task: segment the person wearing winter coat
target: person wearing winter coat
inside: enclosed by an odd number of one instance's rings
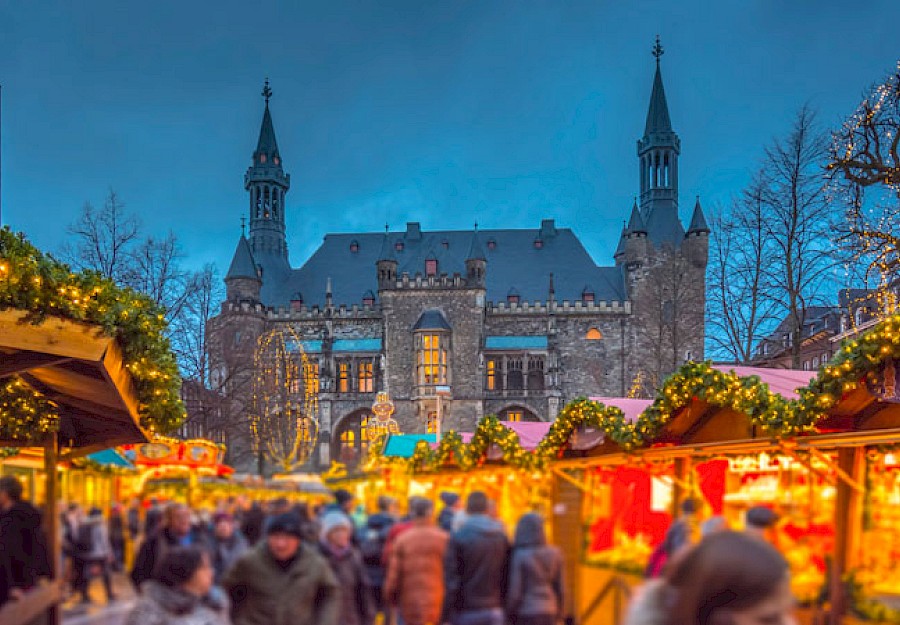
[[[726,622],[732,625],[757,625],[761,623],[795,623],[794,614],[795,603],[791,589],[788,563],[775,548],[753,536],[742,533],[724,530],[703,538],[696,546],[689,548],[669,564],[662,576],[648,581],[634,594],[625,619],[625,625],[719,625]]]
[[[339,624],[344,625],[372,625],[376,614],[376,610],[372,588],[360,552],[351,542],[353,523],[346,515],[338,511],[333,511],[325,514],[321,521],[320,550],[334,573],[340,588],[340,613]]]
[[[212,542],[213,562],[216,583],[220,582],[223,576],[247,550],[249,546],[245,538],[236,528],[236,523],[233,517],[227,513],[217,513],[213,519],[213,537]]]
[[[383,495],[378,498],[378,512],[369,516],[357,540],[369,580],[372,586],[377,610],[383,610],[384,604],[382,597],[386,570],[386,566],[383,562],[383,553],[391,527],[397,522],[396,511],[397,503],[395,499]]]
[[[124,625],[229,625],[227,599],[224,593],[213,585],[213,570],[208,553],[197,547],[175,547],[163,554],[152,578],[144,582],[141,593],[134,606],[125,618]]]
[[[266,514],[258,502],[253,502],[250,508],[244,512],[241,522],[241,532],[247,540],[250,545],[254,545],[263,537],[263,529],[266,519]]]
[[[3,586],[0,586],[0,597],[5,600],[19,597],[25,592],[36,586],[40,577],[50,577],[51,569],[46,538],[41,525],[41,514],[34,506],[22,499],[23,486],[15,476],[0,476],[0,552],[5,552],[1,564],[4,572],[0,576]]]
[[[82,602],[86,603],[90,601],[88,591],[91,580],[98,576],[102,578],[108,602],[115,600],[111,582],[110,566],[113,559],[113,553],[107,525],[99,508],[92,508],[88,516],[82,523],[78,531],[78,538],[76,542],[76,554],[75,558],[76,566],[81,566],[81,573],[78,577],[78,586],[74,589],[80,593]]]
[[[131,573],[131,578],[136,588],[140,588],[143,582],[151,578],[157,562],[164,553],[171,548],[178,547],[196,546],[209,551],[210,547],[203,535],[193,531],[191,512],[185,505],[175,503],[168,506],[164,511],[162,525],[156,533],[146,536],[137,554]]]
[[[465,523],[451,535],[446,551],[444,569],[445,583],[444,622],[448,621],[456,625],[503,625],[506,588],[508,577],[509,544],[501,524],[489,516],[489,501],[484,492],[474,491],[467,498]]]
[[[461,504],[461,499],[458,494],[448,491],[440,492],[440,498],[444,505],[438,516],[437,523],[440,528],[448,533],[453,532],[453,527],[454,517],[460,512]]]
[[[111,567],[113,571],[120,572],[123,570],[125,558],[126,533],[125,522],[122,507],[116,504],[111,507],[108,523],[108,533],[113,557],[112,558]]]
[[[315,546],[303,544],[304,529],[299,518],[290,513],[272,517],[268,525],[266,538],[239,558],[232,568],[223,576],[222,585],[230,597],[232,605],[231,615],[234,625],[345,625],[340,619],[341,591],[334,574]]]
[[[390,557],[384,589],[384,595],[387,602],[397,607],[404,625],[426,625],[439,623],[444,597],[444,585],[443,562],[449,535],[434,524],[432,502],[424,498],[415,498],[409,507],[413,526],[397,538]]]
[[[547,544],[544,521],[539,514],[530,513],[522,516],[517,525],[511,558],[506,603],[508,615],[513,625],[552,625],[562,618],[563,604],[563,560],[561,551],[556,547]]]

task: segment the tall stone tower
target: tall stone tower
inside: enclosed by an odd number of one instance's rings
[[[244,177],[244,185],[249,194],[249,217],[250,221],[249,238],[250,250],[264,272],[270,269],[289,269],[285,221],[285,196],[290,187],[290,175],[284,172],[282,161],[278,148],[269,105],[272,92],[267,78],[262,93],[265,100],[265,108],[256,149],[253,153],[252,162]]]

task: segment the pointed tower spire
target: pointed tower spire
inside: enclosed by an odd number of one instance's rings
[[[486,256],[479,241],[478,232],[476,222],[475,226],[470,244],[470,247],[466,259],[469,260],[486,260]]]
[[[637,234],[647,234],[647,228],[636,201],[633,204],[633,205],[626,231],[626,234],[630,235]]]
[[[697,196],[695,205],[687,234],[688,235],[700,233],[710,233],[710,229],[708,225],[700,203],[699,196]]]
[[[278,148],[269,103],[272,96],[272,91],[267,77],[261,94],[265,101],[265,106],[256,149],[252,156],[252,162],[245,175],[245,189],[249,192],[250,212],[249,243],[254,256],[267,272],[283,273],[289,269],[286,238],[285,213],[285,196],[290,187],[290,176],[284,172],[281,158]]]
[[[613,256],[617,261],[622,257],[623,257],[626,251],[626,242],[628,235],[628,230],[624,222],[623,223],[622,230],[620,236],[618,244]]]
[[[478,224],[475,223],[469,250],[466,257],[465,264],[466,268],[467,284],[480,288],[485,288],[486,282],[487,258],[479,242],[478,229]]]
[[[656,64],[654,77],[643,137],[638,142],[640,193],[640,208],[649,240],[657,247],[664,245],[678,245],[685,233],[678,217],[678,160],[680,152],[680,141],[672,126],[661,73],[660,60],[664,52],[658,36],[652,51]]]
[[[379,291],[394,288],[397,280],[398,263],[389,235],[389,227],[386,223],[381,249],[376,263],[376,268]]]

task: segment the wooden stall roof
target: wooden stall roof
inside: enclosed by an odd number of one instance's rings
[[[125,368],[121,353],[115,341],[95,326],[56,318],[49,318],[37,325],[24,321],[24,312],[14,311],[0,311],[0,380],[15,375],[59,406],[60,415],[59,438],[60,446],[83,453],[88,453],[120,444],[144,442],[148,439],[138,422],[138,405],[130,375]],[[3,446],[20,446],[26,441],[0,441]]]

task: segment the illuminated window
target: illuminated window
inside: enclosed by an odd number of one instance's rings
[[[504,416],[505,421],[515,422],[519,422],[523,420],[524,414],[522,410],[507,410]]]
[[[355,449],[356,445],[356,434],[352,429],[348,429],[340,435],[341,445],[342,449]]]
[[[510,390],[524,390],[524,382],[523,363],[521,358],[514,358],[507,361],[507,388]]]
[[[358,377],[358,392],[363,393],[371,393],[374,389],[373,368],[373,364],[370,360],[365,362],[360,362],[357,367]]]
[[[346,362],[338,363],[338,393],[348,393],[350,390],[350,364]]]
[[[447,385],[447,350],[446,339],[442,334],[420,334],[417,338],[417,379],[419,385]]]
[[[368,446],[368,442],[374,438],[371,436],[372,432],[370,430],[369,417],[365,416],[361,418],[360,425],[360,448],[364,449]],[[373,420],[373,426],[374,424],[374,418]]]
[[[488,359],[486,362],[486,390],[493,391],[502,390],[502,362],[496,359]]]
[[[437,260],[433,259],[428,259],[425,263],[426,276],[433,276],[437,275],[437,269],[438,265]]]
[[[437,412],[429,412],[427,416],[427,433],[437,433]]]

